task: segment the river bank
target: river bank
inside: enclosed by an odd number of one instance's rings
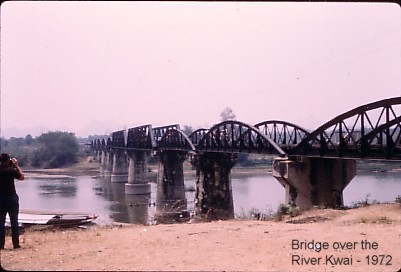
[[[48,169],[27,167],[23,167],[24,171],[29,175],[59,175],[78,176],[82,175],[97,176],[100,174],[100,163],[94,161],[92,157],[82,158],[78,163],[68,166],[60,168]],[[401,173],[401,163],[399,162],[362,161],[357,161],[357,171],[359,174],[366,173]],[[261,175],[272,172],[272,164],[260,164],[258,165],[245,167],[236,165],[232,168],[231,173],[233,177],[238,177],[245,176],[250,174],[255,175]],[[191,164],[186,161],[184,164],[184,175],[188,177],[195,177],[195,170]],[[147,175],[152,178],[157,176],[158,168],[157,163],[148,164],[148,171]]]
[[[88,176],[95,175],[99,175],[99,171],[100,167],[99,163],[93,162],[87,159],[81,159],[81,161],[75,164],[60,168],[53,168],[49,169],[41,168],[26,167],[22,167],[25,174],[29,176],[38,176],[40,175],[44,176],[49,175],[60,175],[71,176],[90,175]]]
[[[50,169],[38,168],[27,167],[23,169],[26,175],[31,176],[37,177],[56,176],[56,175],[63,176],[71,176],[73,177],[85,175],[86,176],[100,176],[100,165],[98,162],[94,162],[87,159],[83,159],[78,163],[68,166],[60,168],[54,168]],[[267,173],[271,173],[271,168],[270,164],[265,166],[253,167],[239,167],[237,166],[232,169],[232,177],[240,177],[251,174],[254,175],[262,175]],[[187,161],[184,165],[184,174],[186,178],[195,177],[195,171],[191,165]],[[147,176],[152,179],[156,177],[158,172],[158,164],[149,164],[148,169]]]
[[[144,226],[124,224],[84,229],[64,229],[53,231],[41,231],[27,230],[21,237],[21,249],[13,251],[10,236],[6,237],[6,249],[1,252],[1,265],[6,270],[41,270],[54,271],[58,270],[149,271],[398,271],[401,267],[401,207],[399,203],[383,204],[347,210],[315,209],[298,216],[277,221],[273,219],[268,221],[236,220]],[[300,248],[301,242],[309,243],[309,249]]]

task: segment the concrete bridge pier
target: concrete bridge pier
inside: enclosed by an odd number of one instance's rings
[[[128,181],[128,175],[127,160],[125,152],[121,150],[115,150],[117,151],[113,151],[113,162],[111,178],[111,182],[120,182],[124,183]]]
[[[110,177],[112,173],[113,161],[113,154],[110,152],[112,151],[104,150],[102,153],[100,167],[100,172],[103,177]]]
[[[314,206],[318,206],[334,208],[343,206],[343,191],[345,188],[356,175],[356,161],[352,159],[298,157],[290,159],[275,159],[273,163],[273,176],[285,187],[285,200],[286,204],[296,206],[303,210],[309,209]]]
[[[168,151],[167,150],[159,152],[159,168],[157,182],[156,210],[156,214],[155,218],[162,223],[169,223],[177,221],[181,221],[188,217],[189,220],[189,214],[187,211],[187,200],[185,196],[184,177],[183,164],[186,158],[187,152],[173,151]]]
[[[234,213],[232,189],[231,178],[230,173],[231,169],[235,164],[237,156],[231,153],[219,153],[207,152],[205,153],[196,155],[196,156],[193,162],[196,168],[196,184],[195,207],[195,215],[211,220],[222,219],[229,219],[234,218]]]
[[[100,151],[100,168],[99,166],[100,175],[103,176],[104,174],[106,163],[106,151],[102,150],[104,151]]]
[[[147,171],[146,152],[147,151],[137,150],[135,151],[128,151],[127,153],[129,158],[128,177],[128,183],[125,184],[125,190],[126,194],[135,195],[139,195],[150,194],[151,192],[150,184],[147,179],[146,175]]]

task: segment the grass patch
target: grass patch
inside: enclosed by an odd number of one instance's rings
[[[301,214],[299,207],[293,207],[289,205],[281,204],[279,206],[275,217],[277,221],[282,221],[284,217],[288,216],[293,217],[297,216]]]
[[[261,209],[252,208],[252,209],[248,211],[244,211],[243,208],[239,214],[236,214],[236,218],[242,220],[259,220],[266,221],[271,219],[274,218],[274,214],[272,210],[270,209],[265,209],[259,210]]]

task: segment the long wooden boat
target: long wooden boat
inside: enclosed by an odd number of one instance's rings
[[[86,224],[91,223],[97,218],[97,215],[78,214],[58,213],[50,213],[44,212],[46,213],[34,212],[19,212],[19,225],[25,226],[34,225],[42,225],[65,226],[71,226],[82,225]],[[9,217],[7,214],[6,221],[6,225],[10,225]]]

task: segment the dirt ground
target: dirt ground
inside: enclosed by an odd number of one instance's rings
[[[64,229],[49,231],[27,230],[21,237],[21,249],[12,250],[11,237],[6,237],[6,249],[1,251],[1,267],[7,270],[93,270],[164,271],[388,271],[398,271],[401,267],[401,205],[397,203],[376,205],[350,210],[341,210],[319,209],[305,212],[297,217],[266,221],[238,220],[143,226],[139,225],[128,225],[93,227],[86,229]]]

